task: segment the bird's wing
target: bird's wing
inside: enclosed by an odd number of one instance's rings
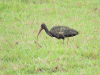
[[[64,33],[66,33],[64,31],[69,29],[69,27],[63,26],[56,26],[52,28],[51,27],[50,33],[55,37],[61,38],[59,37],[62,36],[64,37]]]
[[[55,32],[59,34],[60,33],[64,33],[65,30],[69,30],[70,28],[66,26],[54,26],[56,27],[51,28],[50,32]]]
[[[75,30],[70,28],[69,30],[64,30],[64,36],[67,37],[71,37],[77,35],[79,33]]]
[[[51,28],[50,32],[53,36],[58,38],[65,37],[71,37],[77,35],[79,33],[77,31],[66,26],[56,26],[52,28]]]

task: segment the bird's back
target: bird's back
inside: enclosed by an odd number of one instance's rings
[[[77,35],[77,31],[66,26],[56,26],[52,28],[51,27],[50,33],[51,33],[53,37],[55,37],[59,39],[64,39],[66,37],[71,37]]]

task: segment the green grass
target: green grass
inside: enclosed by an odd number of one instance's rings
[[[18,75],[23,74],[23,75],[27,74],[48,75],[99,75],[100,73],[100,1],[98,0],[82,0],[84,1],[76,0],[44,0],[1,0],[0,3],[0,75]],[[53,26],[60,25],[65,25],[71,28],[73,28],[79,31],[79,35],[69,38],[70,40],[68,46],[67,44],[67,40],[66,38],[64,46],[63,44],[63,40],[59,40],[51,37],[46,34],[43,30],[38,39],[37,40],[37,35],[40,28],[40,26],[44,21],[48,28],[49,29],[53,27]]]

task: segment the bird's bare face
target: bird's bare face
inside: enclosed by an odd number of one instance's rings
[[[46,25],[43,23],[41,26],[42,29],[45,29]]]

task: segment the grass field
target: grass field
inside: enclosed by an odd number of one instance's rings
[[[99,75],[100,73],[100,1],[98,0],[47,0],[0,0],[0,75],[23,75],[27,74],[27,75],[31,74],[36,75]],[[40,26],[44,21],[48,28],[49,29],[53,27],[53,26],[62,25],[69,26],[67,27],[73,28],[79,31],[79,35],[69,38],[70,40],[68,46],[67,44],[67,40],[66,38],[64,46],[63,44],[63,40],[59,40],[55,38],[53,38],[47,35],[43,30],[41,34],[40,34],[38,39],[37,40],[37,35],[40,28]]]

